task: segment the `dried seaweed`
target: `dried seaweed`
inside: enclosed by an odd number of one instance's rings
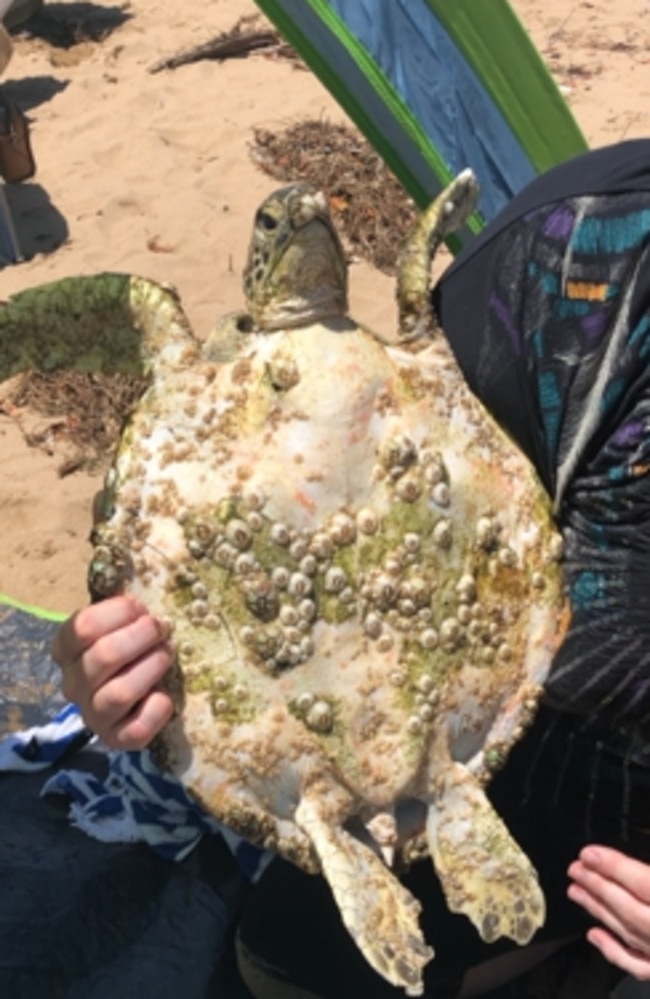
[[[61,477],[79,469],[90,470],[104,467],[111,456],[123,423],[147,385],[145,379],[123,374],[107,374],[72,371],[61,371],[51,373],[29,372],[12,381],[3,408],[21,425],[21,409],[47,418],[24,432],[27,443],[53,452],[58,444],[73,448],[65,456],[59,468]]]

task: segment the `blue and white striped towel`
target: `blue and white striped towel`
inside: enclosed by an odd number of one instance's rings
[[[106,777],[98,778],[91,773],[79,770],[58,770],[43,785],[42,794],[61,793],[71,798],[70,817],[72,824],[94,838],[106,842],[144,842],[166,859],[181,860],[190,853],[204,834],[221,834],[234,854],[243,873],[252,878],[261,871],[269,855],[248,843],[225,828],[192,801],[179,781],[157,768],[148,752],[118,752],[105,750],[97,738],[85,727],[79,709],[70,703],[47,724],[12,734],[0,743],[0,771],[44,771],[58,762],[70,750],[85,746],[107,753],[108,771]]]

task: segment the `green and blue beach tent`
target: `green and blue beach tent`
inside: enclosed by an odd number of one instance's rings
[[[460,170],[469,166],[475,171],[482,189],[479,210],[459,237],[463,244],[535,175],[586,149],[586,143],[541,57],[506,0],[256,0],[259,7],[291,43],[388,164],[418,205],[425,206]]]

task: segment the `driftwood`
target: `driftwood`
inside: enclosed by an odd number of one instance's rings
[[[298,65],[302,65],[300,58],[294,49],[284,41],[279,33],[274,29],[257,13],[240,18],[231,29],[199,45],[162,59],[150,67],[149,72],[155,73],[165,69],[171,69],[205,59],[222,60],[229,58],[242,58],[252,52],[265,49],[270,53],[293,61]]]
[[[283,45],[277,33],[269,30],[232,34],[222,34],[202,44],[165,58],[157,62],[149,68],[149,72],[155,73],[165,69],[172,69],[205,59],[224,60],[222,59],[243,57],[256,50],[273,48],[278,49]]]

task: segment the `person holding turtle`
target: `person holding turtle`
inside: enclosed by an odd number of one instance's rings
[[[650,982],[650,655],[647,638],[650,611],[650,140],[634,140],[588,153],[548,171],[524,189],[451,265],[432,291],[434,309],[471,388],[533,462],[552,499],[564,540],[564,569],[572,607],[572,624],[555,660],[537,718],[490,786],[489,797],[539,872],[548,903],[547,925],[537,938],[540,957],[552,946],[584,934],[614,967]],[[172,651],[155,619],[134,598],[118,596],[81,610],[62,626],[52,650],[62,669],[64,694],[79,705],[86,723],[111,748],[127,750],[143,749],[172,716],[172,701],[159,685],[172,661]],[[391,995],[396,992],[365,967],[332,919],[322,883],[279,860],[270,865],[245,902],[239,930],[240,965],[256,996],[269,994],[282,983],[286,994],[305,996]],[[482,946],[471,927],[447,913],[430,865],[418,864],[404,877],[422,903],[427,938],[437,942],[437,957],[427,968],[427,995],[493,995],[502,974],[462,977],[465,970],[512,950],[511,944]]]

